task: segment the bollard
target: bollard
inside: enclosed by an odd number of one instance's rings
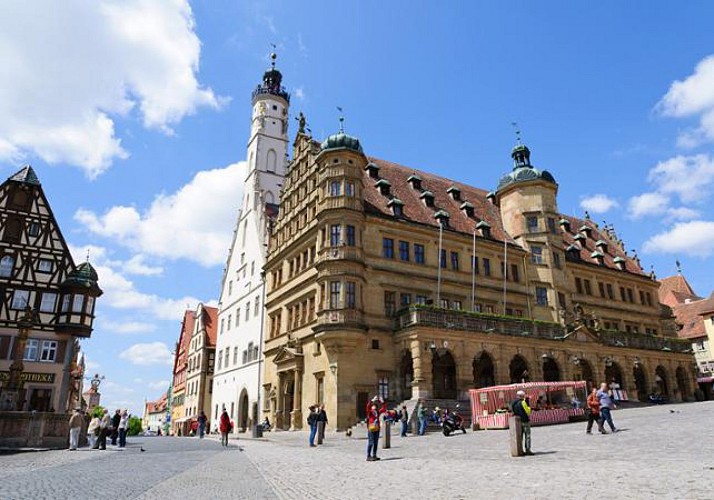
[[[325,422],[320,420],[317,424],[317,444],[319,445],[323,444],[323,441],[325,429]]]
[[[523,456],[522,445],[522,435],[521,420],[519,416],[512,415],[509,420],[509,439],[511,455],[512,457],[516,457]]]
[[[263,428],[261,424],[255,424],[252,430],[252,437],[255,438],[262,438],[263,436]]]
[[[391,422],[385,420],[384,425],[384,432],[383,449],[387,449],[391,448]]]

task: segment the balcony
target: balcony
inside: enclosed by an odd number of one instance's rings
[[[337,247],[329,247],[321,249],[318,256],[318,264],[329,262],[344,260],[357,261],[362,261],[362,250],[359,248],[351,246],[339,246]]]
[[[322,311],[318,312],[318,325],[323,326],[328,325],[351,324],[363,325],[363,312],[355,309],[327,309]]]
[[[285,88],[286,87],[281,86],[276,88],[272,88],[266,87],[262,85],[258,85],[252,94],[252,99],[255,99],[257,96],[265,94],[275,95],[284,98],[289,104],[290,100],[290,95]]]
[[[319,210],[340,209],[348,209],[358,211],[362,211],[362,200],[353,196],[331,196],[320,201],[318,206]]]
[[[398,311],[394,321],[394,327],[396,331],[415,326],[477,332],[553,340],[564,340],[566,332],[564,327],[558,324],[507,317],[418,306],[412,306]],[[691,345],[689,341],[675,338],[655,336],[600,329],[597,333],[602,344],[609,346],[648,350],[668,351],[680,353],[687,353],[691,351]]]

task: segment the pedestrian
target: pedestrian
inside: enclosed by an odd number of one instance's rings
[[[130,416],[125,408],[121,413],[119,422],[118,427],[119,448],[126,448],[126,438],[128,430],[128,423]]]
[[[231,429],[231,422],[227,412],[224,408],[222,413],[220,417],[219,426],[219,430],[221,434],[221,440],[222,446],[228,446],[228,435]]]
[[[427,425],[427,410],[422,399],[419,399],[418,402],[418,414],[417,412],[419,424],[418,435],[422,436],[425,434]]]
[[[597,388],[592,388],[591,392],[587,399],[586,411],[588,420],[586,431],[587,434],[591,434],[593,422],[597,422],[599,433],[606,434],[600,412],[600,403],[597,394]]]
[[[112,422],[108,409],[104,409],[103,414],[100,420],[99,425],[99,433],[97,441],[92,449],[106,450],[106,442],[107,436],[110,431]]]
[[[204,411],[201,411],[201,412],[198,418],[198,424],[199,436],[201,439],[205,437],[204,436],[206,429],[207,418]]]
[[[531,450],[531,438],[530,419],[531,409],[526,398],[525,392],[521,390],[516,392],[517,399],[512,402],[511,407],[513,414],[521,418],[521,435],[524,447],[525,447],[525,452],[518,451],[525,455],[535,455]]]
[[[77,450],[81,428],[84,418],[81,412],[81,408],[75,408],[74,412],[69,421],[69,451],[73,451]]]
[[[603,382],[596,394],[600,404],[600,411],[604,427],[604,423],[606,420],[610,428],[613,433],[617,432],[611,416],[611,411],[616,407],[608,390],[607,383]]]
[[[403,405],[401,410],[399,414],[399,419],[401,422],[401,437],[407,437],[408,423],[408,415],[407,406]]]
[[[119,433],[118,432],[119,425],[121,418],[121,414],[120,409],[117,409],[114,415],[111,419],[111,445],[116,446]]]
[[[380,435],[380,416],[387,411],[386,403],[376,396],[367,405],[368,442],[367,453],[367,461],[377,461],[381,459],[377,455],[378,443]]]
[[[316,446],[314,442],[317,431],[318,414],[316,405],[311,405],[309,408],[309,413],[307,419],[307,423],[310,429],[309,434],[309,446],[314,447]]]
[[[98,416],[94,416],[91,420],[88,426],[87,435],[90,447],[94,448],[96,442],[99,434],[100,428],[99,429],[100,423],[100,419]]]
[[[317,444],[319,445],[323,444],[325,433],[325,428],[328,422],[327,416],[324,403],[319,406],[317,421]]]

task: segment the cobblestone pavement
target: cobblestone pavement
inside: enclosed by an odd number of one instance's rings
[[[328,432],[324,445],[309,449],[306,432],[269,432],[263,440],[236,439],[226,451],[214,439],[176,438],[144,438],[132,442],[126,451],[58,451],[0,456],[0,499],[70,498],[74,499],[135,498],[148,499],[169,498],[362,499],[366,497],[402,497],[438,499],[503,498],[553,498],[714,499],[714,455],[710,452],[714,437],[714,401],[614,411],[613,416],[620,433],[585,435],[585,423],[532,428],[534,457],[510,458],[507,431],[484,431],[445,437],[439,434],[402,438],[393,434],[391,449],[379,449],[380,462],[366,462],[366,438]],[[137,450],[143,444],[146,454]]]

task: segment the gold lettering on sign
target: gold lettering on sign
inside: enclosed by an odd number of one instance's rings
[[[45,373],[23,372],[20,379],[24,382],[37,383],[45,383],[50,384],[54,383],[55,379],[55,373]],[[9,372],[5,371],[0,371],[0,382],[6,382],[9,378]]]

